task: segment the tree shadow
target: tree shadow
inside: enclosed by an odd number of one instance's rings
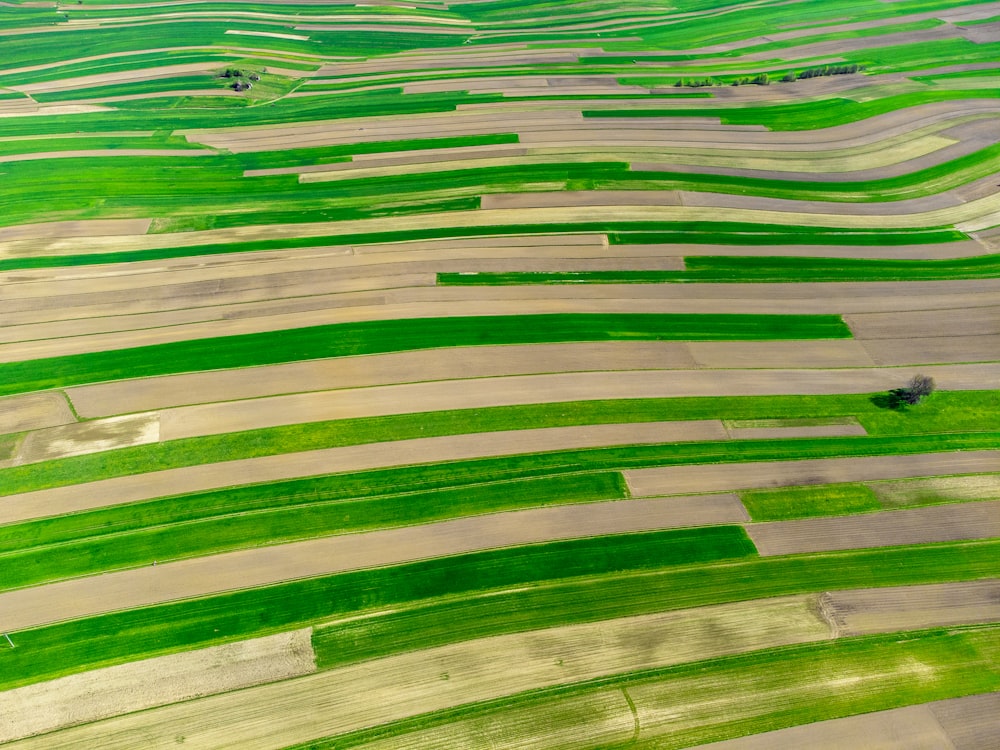
[[[878,408],[897,411],[903,410],[909,405],[905,397],[906,393],[905,389],[899,389],[894,389],[886,393],[882,393],[874,395],[870,398],[871,403]]]

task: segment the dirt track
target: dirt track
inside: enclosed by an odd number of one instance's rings
[[[0,593],[0,632],[14,632],[46,623],[231,590],[250,588],[287,580],[499,548],[592,536],[745,521],[747,513],[733,494],[708,497],[620,501],[544,508],[463,518],[443,522],[255,548],[160,564]]]

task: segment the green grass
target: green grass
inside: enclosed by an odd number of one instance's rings
[[[858,454],[892,454],[895,439],[900,451],[948,450],[968,445],[993,446],[993,433],[974,434],[1000,421],[1000,391],[939,391],[916,407],[890,410],[881,404],[883,394],[808,396],[763,396],[604,400],[534,404],[418,413],[299,424],[159,443],[50,461],[0,470],[0,496],[113,477],[208,463],[352,445],[437,436],[532,428],[598,424],[706,419],[733,420],[855,418],[867,429],[867,437],[691,444],[669,447],[635,449],[650,462],[688,458],[699,462],[749,460],[755,455],[774,455],[766,446],[779,444],[806,458],[821,455],[821,448]],[[601,470],[600,453],[581,464],[583,453],[568,452],[519,461],[517,472],[531,471],[532,463],[562,471],[573,471],[550,458],[562,455],[581,470]],[[505,459],[484,459],[470,475],[487,477],[506,466]],[[375,494],[392,493],[390,480],[386,489],[375,490]]]
[[[97,382],[203,370],[209,362],[213,370],[333,357],[461,346],[613,340],[776,340],[850,338],[850,331],[838,315],[614,314],[564,314],[406,319],[337,324],[214,338],[0,364],[0,395]]]
[[[842,717],[994,691],[1000,687],[1000,627],[986,626],[962,631],[938,629],[915,632],[905,639],[895,635],[866,636],[784,647],[626,674],[534,691],[420,716],[344,735],[298,744],[291,750],[341,750],[380,740],[401,746],[415,745],[417,732],[441,729],[432,736],[445,745],[460,721],[473,737],[487,729],[515,742],[523,735],[536,735],[548,715],[584,730],[575,747],[597,747],[586,742],[587,732],[608,729],[592,716],[600,695],[627,689],[628,701],[616,701],[622,720],[637,716],[638,733],[627,746],[647,750],[673,750]]]
[[[863,485],[851,484],[833,484],[829,485],[779,488],[770,490],[756,490],[740,492],[740,498],[753,520],[758,522],[775,521],[822,516],[850,515],[884,510],[884,506],[880,503],[871,489]]]
[[[72,577],[214,553],[325,536],[428,523],[458,517],[555,505],[627,498],[624,480],[615,472],[496,483],[402,494],[346,496],[352,482],[333,479],[303,480],[197,494],[54,517],[0,527],[0,565],[7,571],[0,589],[16,588]]]

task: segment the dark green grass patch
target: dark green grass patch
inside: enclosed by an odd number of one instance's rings
[[[775,489],[745,491],[740,493],[740,498],[753,520],[760,522],[824,516],[847,515],[885,510],[868,486],[857,484],[832,484],[827,485],[779,488]]]
[[[214,553],[336,534],[350,533],[439,521],[451,518],[561,504],[593,502],[625,498],[627,494],[621,474],[605,473],[534,479],[383,496],[350,496],[350,489],[358,489],[352,475],[293,481],[203,493],[60,516],[0,527],[0,566],[6,571],[0,589],[16,588],[60,579]]]
[[[118,379],[336,357],[459,346],[617,340],[770,340],[850,338],[850,331],[838,315],[621,314],[561,314],[407,319],[338,324],[197,340],[34,360],[0,365],[0,395]]]
[[[497,550],[306,580],[111,614],[11,634],[18,648],[0,650],[0,690],[82,670],[277,631],[362,610],[430,597],[449,596],[483,589],[519,586],[532,582],[703,563],[755,555],[755,549],[741,527],[712,527],[592,538]]]

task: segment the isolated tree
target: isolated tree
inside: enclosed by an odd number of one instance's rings
[[[896,393],[901,400],[906,403],[912,405],[916,405],[924,398],[928,396],[934,391],[935,387],[934,381],[931,377],[919,374],[912,377],[904,388],[897,389]]]

